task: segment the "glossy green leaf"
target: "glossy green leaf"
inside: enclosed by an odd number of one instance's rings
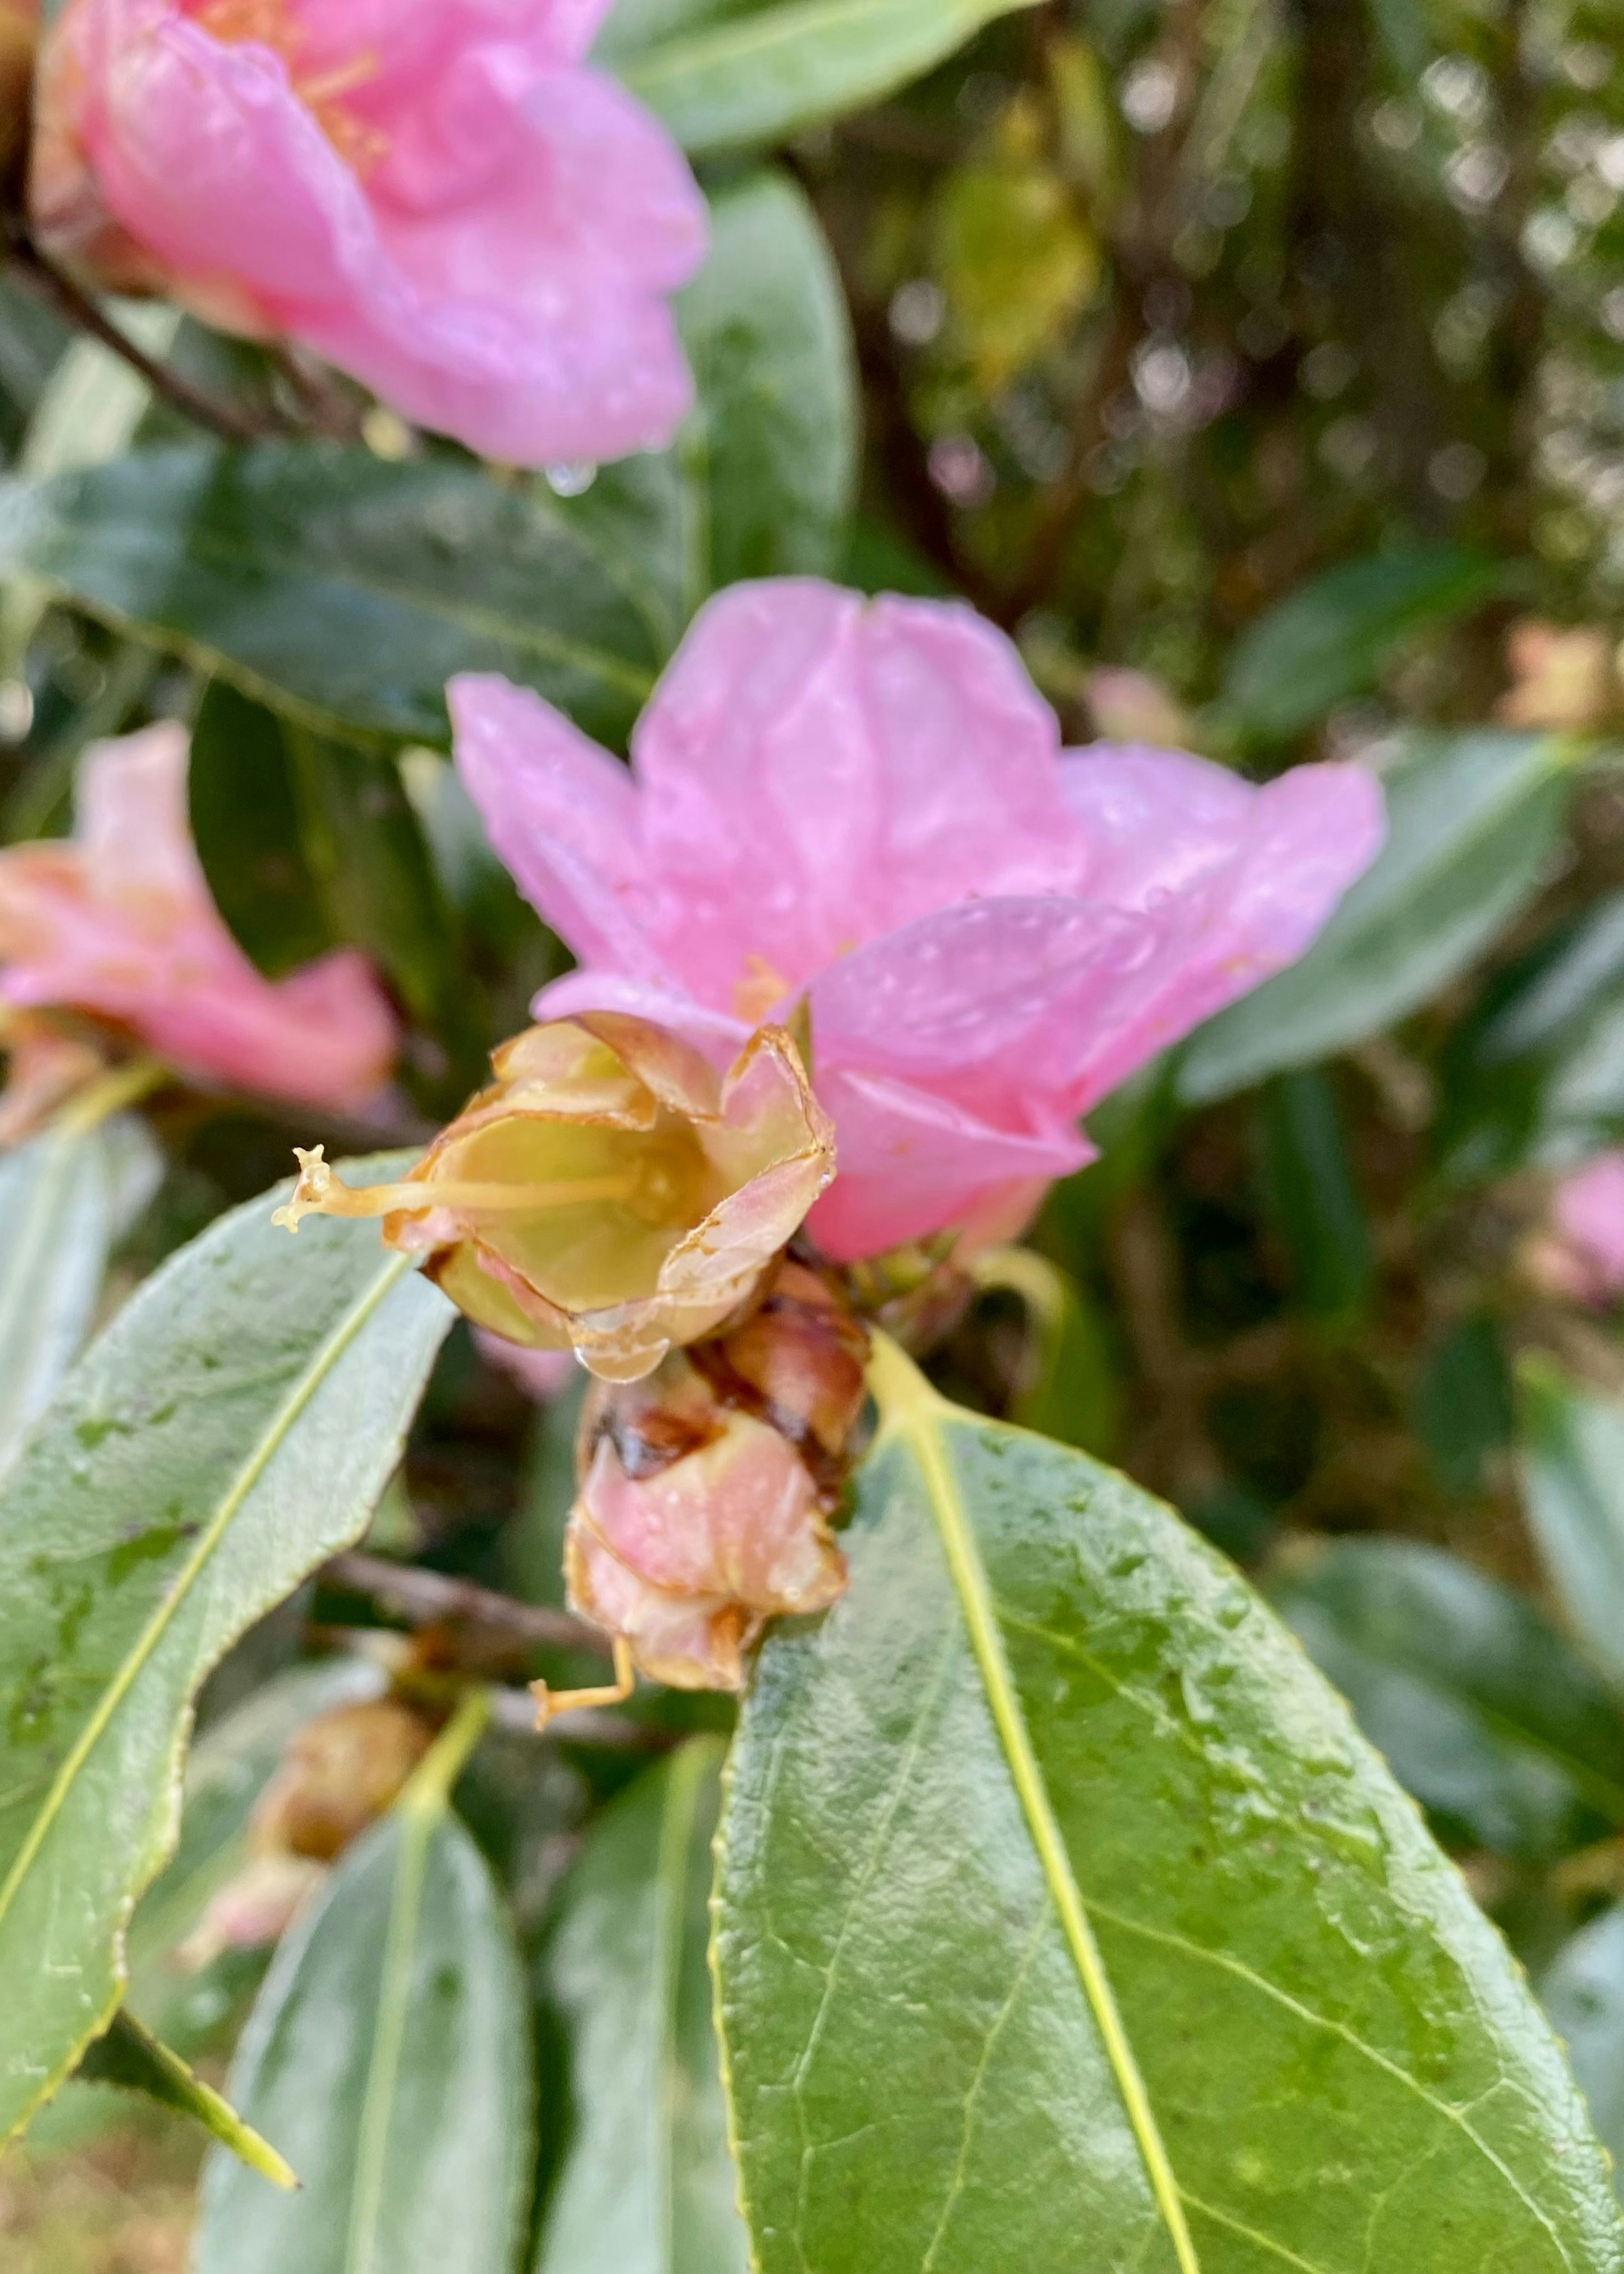
[[[1504,1947],[1329,1689],[1237,1574],[1155,1501],[1082,1456],[945,1406],[885,1351],[874,1374],[883,1432],[855,1490],[849,1595],[823,1622],[768,1638],[731,1763],[718,1886],[720,2010],[747,2210],[761,2274],[1259,2274],[1278,2266],[1335,2274],[1616,2270],[1624,2255],[1605,2172],[1555,2045]]]
[[[1569,2060],[1585,2097],[1594,2127],[1614,2161],[1615,2186],[1624,2167],[1624,1905],[1615,1904],[1588,1923],[1562,1949],[1539,1982],[1540,1996],[1551,2022],[1567,2047]]]
[[[1322,1320],[1344,1322],[1359,1312],[1368,1299],[1375,1273],[1375,1255],[1370,1229],[1354,1178],[1335,1090],[1321,1070],[1312,1068],[1280,1075],[1266,1086],[1259,1101],[1258,1118],[1259,1166],[1266,1209],[1289,1255],[1294,1291],[1302,1309]]]
[[[128,1912],[174,1848],[188,1711],[199,1683],[232,1643],[329,1555],[357,1540],[399,1457],[404,1432],[452,1311],[442,1297],[380,1246],[375,1227],[316,1219],[295,1239],[272,1225],[270,1195],[230,1214],[147,1281],[64,1383],[0,1491],[0,1995],[7,2022],[0,2050],[0,2133],[10,2133],[51,2092],[121,2000]]]
[[[1614,893],[1596,903],[1570,930],[1541,945],[1500,979],[1482,1013],[1455,1036],[1444,1061],[1443,1109],[1433,1144],[1445,1175],[1455,1181],[1481,1180],[1530,1165],[1571,1166],[1624,1133],[1624,894]]]
[[[305,856],[298,801],[282,719],[224,681],[215,680],[204,694],[193,726],[187,786],[192,832],[214,903],[238,944],[262,974],[277,979],[335,945],[336,933]]]
[[[247,2170],[286,2190],[298,2184],[290,2168],[218,2093],[193,2074],[184,2061],[121,2008],[104,2035],[93,2042],[81,2062],[80,2073],[87,2081],[139,2094],[199,2125]]]
[[[1530,1357],[1519,1369],[1520,1404],[1518,1458],[1526,1513],[1548,1575],[1569,1623],[1604,1674],[1624,1693],[1624,1403],[1571,1382],[1551,1361]]]
[[[278,2196],[221,2154],[207,2168],[194,2274],[511,2274],[525,2212],[532,2098],[529,2009],[513,1931],[484,1857],[446,1803],[465,1728],[453,1723],[387,1817],[347,1851],[321,1895],[284,1939],[240,2046],[227,2087],[235,2105],[288,2156],[303,2181],[297,2196]]]
[[[12,480],[0,488],[0,575],[33,575],[64,599],[134,636],[177,651],[314,729],[445,742],[444,684],[455,672],[493,670],[539,690],[604,740],[622,736],[647,694],[657,661],[641,614],[598,556],[530,486],[505,486],[472,466],[441,458],[388,464],[360,448],[267,442],[240,450],[197,443],[134,452],[109,466],[38,484]]]
[[[9,1465],[79,1351],[94,1315],[112,1243],[155,1190],[162,1163],[143,1124],[129,1117],[117,1117],[86,1128],[80,1117],[68,1116],[56,1128],[0,1159],[0,1471]]]
[[[1273,607],[1236,644],[1226,676],[1222,706],[1246,736],[1285,740],[1313,724],[1342,703],[1370,691],[1405,647],[1429,630],[1472,610],[1505,584],[1504,565],[1447,546],[1377,555],[1346,563],[1313,578]]]
[[[1408,1789],[1449,1826],[1492,1851],[1535,1860],[1561,1854],[1624,1824],[1624,1716],[1589,1667],[1522,1595],[1440,1550],[1401,1540],[1358,1540],[1333,1544],[1305,1570],[1292,1571],[1272,1590],[1274,1602],[1321,1669],[1351,1703],[1361,1728]]]
[[[598,56],[694,154],[775,140],[878,100],[951,55],[989,23],[1031,0],[621,0],[598,45]]]
[[[548,2204],[535,2274],[748,2274],[749,2258],[727,2136],[707,1959],[712,1839],[719,1810],[720,1740],[699,1737],[637,1781],[595,1826],[566,1884],[542,1967],[544,1992],[568,2030],[573,2123],[569,2148]]]
[[[599,550],[626,589],[638,591],[661,653],[673,649],[688,621],[710,593],[741,578],[785,574],[838,575],[856,489],[860,397],[849,319],[830,251],[808,198],[787,175],[760,172],[717,193],[711,202],[711,245],[705,268],[678,302],[679,325],[696,382],[695,409],[671,450],[601,469],[589,491],[560,509]]]
[[[1348,894],[1313,946],[1301,960],[1210,1021],[1192,1040],[1178,1067],[1178,1095],[1190,1104],[1230,1095],[1270,1073],[1312,1063],[1381,1032],[1429,1001],[1488,949],[1541,885],[1560,832],[1574,747],[1554,740],[1484,731],[1451,737],[1417,737],[1402,764],[1386,778],[1390,834],[1382,855]]]

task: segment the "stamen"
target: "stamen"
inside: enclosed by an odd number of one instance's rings
[[[314,1213],[350,1219],[375,1218],[395,1213],[425,1215],[443,1207],[478,1212],[525,1215],[593,1201],[629,1199],[646,1181],[635,1172],[598,1178],[529,1184],[449,1180],[402,1182],[357,1189],[346,1186],[325,1161],[322,1145],[308,1151],[294,1148],[302,1171],[291,1201],[273,1216],[273,1224],[296,1232],[304,1216]]]

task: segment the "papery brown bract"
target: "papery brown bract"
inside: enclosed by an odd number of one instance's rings
[[[569,1350],[604,1380],[635,1381],[656,1367],[667,1351],[711,1334],[752,1297],[835,1171],[831,1134],[787,1034],[774,1028],[757,1033],[725,1078],[685,1042],[644,1020],[607,1014],[532,1028],[494,1054],[495,1081],[444,1131],[402,1184],[351,1193],[317,1155],[305,1156],[299,1187],[280,1219],[294,1228],[304,1212],[383,1216],[387,1241],[425,1260],[425,1269],[477,1327],[530,1350]]]

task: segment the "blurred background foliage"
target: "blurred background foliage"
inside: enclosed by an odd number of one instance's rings
[[[808,568],[875,589],[962,593],[1014,636],[1069,735],[1182,742],[1262,776],[1312,756],[1359,757],[1390,785],[1394,844],[1308,960],[1107,1103],[1090,1125],[1104,1158],[1050,1198],[1030,1268],[991,1278],[941,1362],[957,1392],[1107,1457],[1169,1498],[1262,1581],[1408,1784],[1543,1988],[1615,2155],[1624,2147],[1624,1352],[1613,1318],[1555,1292],[1536,1268],[1552,1178],[1624,1135],[1624,38],[1616,8],[1567,0],[1056,0],[1008,16],[922,83],[790,142],[768,186],[733,155],[705,173],[747,284],[685,312],[718,451],[516,479],[488,508],[624,544],[643,580],[623,675],[575,707],[613,738],[703,591],[735,576]],[[342,697],[342,644],[410,632],[338,621],[320,667],[246,654],[184,590],[186,532],[263,516],[162,476],[143,511],[178,547],[144,587],[71,553],[71,496],[43,553],[9,535],[0,636],[0,829],[11,841],[67,828],[74,761],[88,740],[177,712],[196,718],[193,825],[216,900],[244,947],[271,974],[342,940],[373,955],[409,1022],[411,1113],[385,1136],[405,1141],[459,1101],[562,953],[516,898],[440,755],[433,716]],[[570,1417],[533,1409],[454,1335],[372,1547],[544,1603],[556,1599]],[[100,2124],[105,2093],[71,2091],[0,2190],[0,2255],[19,2272],[152,2274],[174,2263],[173,2145],[102,2144],[69,2184],[51,2150]],[[182,415],[0,276],[0,434],[16,474],[68,481],[140,443],[197,445]],[[162,1969],[275,1758],[230,1709],[298,1654],[300,1630],[350,1631],[375,1612],[324,1585],[222,1670],[204,1717],[241,1770],[192,1893],[171,1916],[160,1884],[141,2012],[189,2056],[219,2057],[257,1977],[238,1955],[177,1983]],[[311,1127],[247,1105],[170,1096],[152,1114],[164,1151],[104,1222],[116,1294],[224,1208],[273,1182]],[[535,1928],[593,1799],[624,1783],[634,1758],[584,1747],[537,1776],[496,1747],[464,1799]],[[462,454],[410,436],[335,386],[319,408],[333,430],[435,492],[412,540],[500,582],[523,545],[456,506]],[[308,410],[287,370],[152,311],[124,312],[189,377],[273,425]],[[62,2202],[122,2185],[148,2157],[155,2209],[64,2242]],[[703,561],[661,550],[679,486],[731,483]],[[861,505],[845,513],[852,451],[843,297],[861,383]],[[748,302],[771,288],[782,368],[763,377]],[[650,1699],[641,1710],[666,1727],[726,1719],[725,1706]],[[794,513],[753,520],[740,501],[798,480]],[[298,558],[259,562],[267,607]]]

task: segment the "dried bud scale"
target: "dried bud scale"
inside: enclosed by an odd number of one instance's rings
[[[831,1531],[863,1410],[866,1335],[838,1294],[805,1265],[786,1261],[759,1306],[733,1331],[667,1359],[653,1377],[633,1386],[595,1389],[583,1412],[578,1459],[580,1490],[566,1546],[566,1569],[572,1608],[628,1643],[635,1663],[649,1676],[685,1689],[742,1689],[747,1653],[770,1617],[825,1610],[845,1591],[846,1565]]]

